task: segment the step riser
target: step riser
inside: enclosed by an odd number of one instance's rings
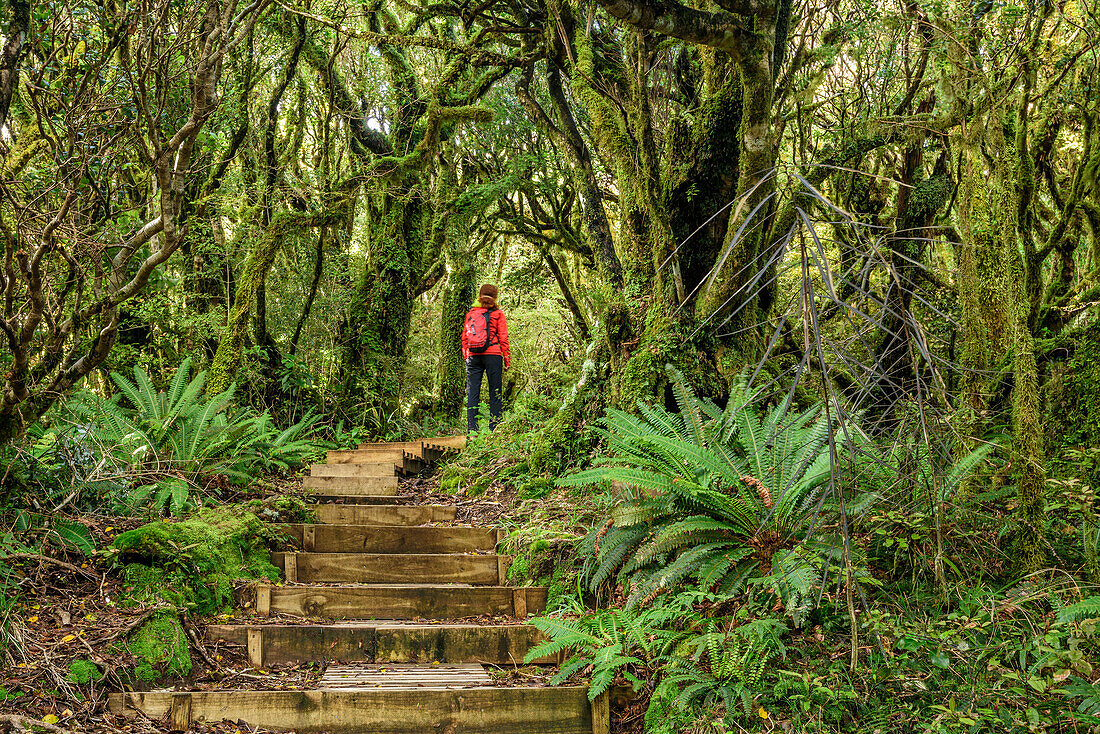
[[[314,475],[304,476],[300,484],[312,490],[321,490],[336,486],[344,486],[359,487],[363,489],[373,486],[382,487],[382,489],[396,489],[398,481],[397,474],[364,475],[358,476],[322,476]]]
[[[537,629],[526,624],[494,627],[470,625],[391,626],[282,626],[250,627],[241,625],[207,626],[207,638],[212,641],[220,640],[247,646],[250,664],[255,667],[275,664],[338,660],[351,662],[406,663],[475,663],[509,665],[523,664],[524,655],[543,640]],[[533,661],[540,664],[557,664],[558,656],[550,656]]]
[[[320,553],[334,553],[351,552],[396,554],[419,553],[462,553],[494,550],[498,541],[497,530],[468,527],[389,527],[367,526],[303,525],[282,525],[283,532],[299,547],[306,551]]]
[[[341,464],[313,464],[310,468],[310,477],[346,477],[383,478],[396,477],[396,465],[391,462],[373,462],[369,463]]]
[[[308,476],[303,479],[303,488],[325,492],[354,490],[364,494],[385,494],[391,492],[396,493],[398,486],[398,480],[397,476],[357,477],[318,476]]]
[[[335,525],[371,525],[394,526],[414,526],[432,523],[453,522],[458,508],[435,505],[316,505],[316,512],[319,523]]]
[[[605,731],[602,708],[589,703],[585,687],[527,688],[484,687],[458,690],[406,689],[359,691],[212,691],[180,693],[154,691],[110,694],[109,707],[113,713],[134,716],[139,710],[154,721],[169,715],[173,729],[184,729],[192,722],[246,721],[250,726],[283,731],[344,733],[367,732],[374,734],[503,734],[584,734]]]
[[[283,574],[288,583],[372,583],[376,584],[415,583],[459,583],[481,585],[501,585],[510,561],[508,557],[492,555],[416,554],[298,553],[273,553],[270,560]]]
[[[344,587],[269,587],[257,587],[256,609],[259,614],[286,614],[297,617],[344,619],[456,619],[481,615],[503,616],[523,618],[546,609],[547,589],[538,587],[519,588],[474,586],[461,587],[443,586],[404,587],[379,586]]]

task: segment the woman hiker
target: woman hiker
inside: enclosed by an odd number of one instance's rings
[[[467,383],[467,419],[469,432],[477,432],[480,397],[483,374],[488,380],[490,411],[490,431],[499,423],[502,412],[502,371],[510,367],[510,356],[507,326],[504,314],[497,305],[498,288],[494,285],[486,284],[481,286],[477,303],[466,315],[461,339],[463,355],[466,361]]]

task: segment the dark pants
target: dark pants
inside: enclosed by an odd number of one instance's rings
[[[488,382],[490,413],[490,431],[494,428],[499,421],[502,413],[501,389],[502,385],[503,359],[500,355],[475,355],[468,356],[466,363],[467,385],[467,410],[468,428],[470,432],[478,431],[478,413],[483,375],[487,377]]]

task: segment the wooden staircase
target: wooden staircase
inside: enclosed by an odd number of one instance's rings
[[[242,721],[254,727],[297,732],[375,732],[387,734],[600,734],[610,731],[607,696],[588,702],[586,687],[513,686],[494,683],[485,666],[516,666],[539,640],[538,630],[523,621],[546,608],[547,589],[504,585],[510,559],[495,553],[501,536],[493,529],[455,525],[455,506],[402,504],[396,496],[399,477],[429,472],[442,457],[465,446],[464,436],[412,442],[364,445],[350,451],[329,451],[326,464],[313,466],[304,483],[327,503],[316,505],[318,524],[283,524],[288,548],[271,555],[286,583],[255,586],[255,623],[209,626],[207,638],[243,645],[254,667],[321,660],[327,667],[313,690],[165,690],[111,694],[111,711],[165,720],[172,730],[186,730],[192,722]],[[494,621],[468,621],[488,614]],[[553,665],[557,660],[549,657],[536,662]]]

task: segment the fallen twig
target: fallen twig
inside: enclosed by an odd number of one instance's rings
[[[4,557],[5,560],[22,561],[35,561],[56,566],[83,576],[88,579],[99,581],[101,577],[98,575],[62,560],[43,555],[31,553],[13,553]]]
[[[169,605],[165,604],[161,604],[148,609],[125,626],[108,636],[100,639],[99,643],[108,642],[117,638],[128,634],[139,626],[153,615],[159,611],[173,608]]]

